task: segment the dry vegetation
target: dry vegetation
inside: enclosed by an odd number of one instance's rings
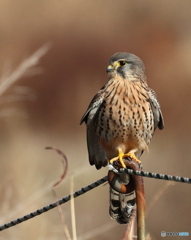
[[[0,171],[1,180],[0,191],[0,224],[4,223],[35,210],[55,200],[50,189],[62,171],[61,165],[53,152],[43,150],[47,146],[53,146],[62,150],[68,156],[69,171],[65,180],[56,190],[59,198],[67,195],[70,191],[70,176],[74,175],[74,191],[106,175],[107,169],[97,171],[88,165],[84,125],[79,127],[79,121],[89,101],[106,80],[105,70],[108,58],[117,51],[126,51],[134,53],[142,58],[146,66],[149,85],[156,91],[162,107],[165,121],[165,131],[157,131],[150,147],[150,153],[145,153],[142,159],[145,170],[191,177],[190,171],[191,165],[190,157],[191,153],[189,145],[191,141],[190,127],[191,117],[191,110],[190,106],[191,98],[191,70],[190,66],[191,58],[191,28],[190,1],[181,2],[177,0],[161,1],[115,1],[111,0],[99,1],[89,1],[85,0],[77,1],[26,1],[22,0],[18,1],[2,0],[0,4],[0,28],[1,36],[0,47],[1,51],[0,58],[0,130],[1,134],[0,141],[1,166]],[[190,201],[191,202],[190,188],[188,184],[177,184],[171,185],[166,189],[165,181],[150,180],[146,179],[145,183],[147,203],[150,209],[147,218],[147,228],[152,240],[159,239],[161,231],[187,231],[191,233]],[[126,226],[120,226],[110,219],[108,213],[108,187],[106,184],[80,197],[75,200],[77,239],[83,240],[122,239],[126,230]],[[56,209],[0,233],[0,239],[39,240],[43,239],[54,240],[66,239],[60,218]],[[62,208],[66,222],[71,233],[71,221],[70,206],[68,202]],[[48,49],[47,42],[52,46]],[[36,60],[31,62],[26,62],[31,59]]]

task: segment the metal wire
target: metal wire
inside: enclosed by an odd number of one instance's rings
[[[60,205],[65,203],[69,201],[71,197],[71,195],[69,195],[61,199],[56,202],[52,203],[51,204],[44,207],[33,212],[22,217],[5,224],[0,226],[0,231],[11,227],[21,223],[37,216],[54,208],[58,206],[56,205]],[[107,176],[104,177],[89,185],[73,193],[73,197],[75,198],[97,187],[107,181]]]
[[[65,203],[69,201],[71,197],[71,195],[69,195],[53,203],[35,211],[22,217],[5,224],[0,226],[0,231],[11,227],[21,223],[37,216],[54,208],[57,207],[58,203],[60,205]],[[164,174],[154,173],[142,171],[135,171],[131,169],[121,169],[120,172],[123,171],[124,171],[129,174],[134,175],[138,175],[144,177],[153,178],[161,180],[166,180],[184,183],[191,183],[191,178],[182,177],[178,176],[166,175]],[[73,193],[73,197],[75,198],[93,189],[106,182],[108,178],[106,175],[105,177],[104,177],[89,185]]]
[[[149,172],[141,171],[135,171],[131,169],[123,169],[120,171],[124,171],[129,174],[134,175],[138,175],[144,177],[153,178],[161,180],[175,181],[176,182],[187,183],[191,184],[191,178],[189,178],[177,176],[162,174]]]

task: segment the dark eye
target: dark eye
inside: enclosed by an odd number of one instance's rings
[[[123,66],[127,64],[127,62],[125,61],[119,61],[120,66]]]

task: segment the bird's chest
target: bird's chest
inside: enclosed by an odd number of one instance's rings
[[[133,95],[128,92],[124,92],[123,94],[116,94],[105,98],[101,108],[100,109],[97,119],[97,124],[96,131],[100,139],[105,142],[118,142],[128,144],[126,143],[131,142],[139,143],[139,141],[146,141],[148,145],[154,131],[154,121],[153,116],[150,105],[144,95],[136,96]]]

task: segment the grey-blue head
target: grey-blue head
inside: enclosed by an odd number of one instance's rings
[[[142,75],[144,75],[145,69],[144,65],[141,59],[135,55],[130,53],[122,52],[117,52],[119,53],[115,53],[109,60],[109,65],[107,69],[107,72],[109,76],[114,76],[112,75],[118,74],[122,76],[124,78],[135,75],[137,76]]]

